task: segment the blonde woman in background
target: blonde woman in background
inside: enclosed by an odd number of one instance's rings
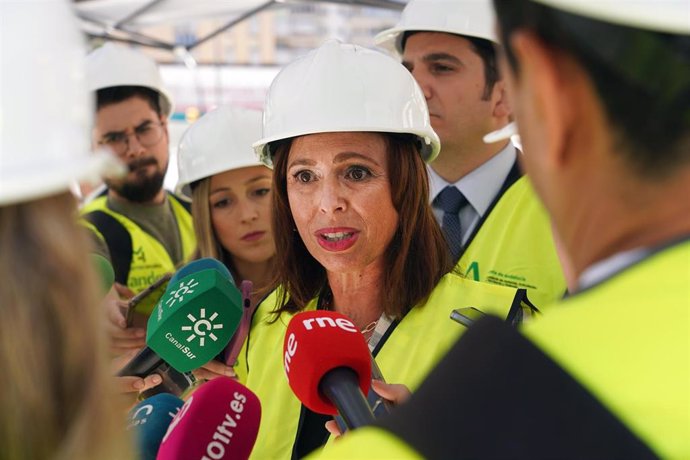
[[[113,395],[108,369],[98,294],[100,285],[89,261],[86,236],[76,222],[76,201],[69,192],[70,181],[99,175],[113,161],[102,155],[88,156],[88,144],[90,103],[82,79],[83,41],[66,0],[45,0],[41,2],[1,2],[0,54],[2,61],[12,64],[3,67],[0,92],[0,143],[0,373],[5,380],[0,396],[0,433],[1,457],[11,459],[53,458],[57,459],[114,458],[133,458],[129,442],[124,433],[124,412]],[[45,39],[17,40],[28,28],[41,31]]]
[[[251,280],[253,285],[252,304],[256,303],[271,281],[275,247],[270,218],[272,171],[257,160],[251,147],[252,143],[261,137],[261,112],[224,106],[208,113],[201,118],[186,131],[181,141],[178,152],[179,183],[177,193],[192,199],[192,212],[199,256],[216,258],[222,261],[231,272],[238,287],[243,280]]]

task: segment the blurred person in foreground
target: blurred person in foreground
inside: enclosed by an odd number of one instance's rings
[[[76,220],[76,201],[69,191],[71,181],[97,177],[117,165],[113,158],[102,154],[89,155],[90,103],[83,80],[83,41],[67,0],[47,0],[39,2],[0,2],[0,41],[3,70],[0,93],[0,143],[0,305],[0,372],[6,380],[0,395],[0,433],[1,457],[11,459],[131,458],[130,443],[124,432],[124,406],[119,406],[109,374],[101,309],[97,308],[100,283],[88,257],[88,238]],[[41,30],[41,37],[19,40],[29,30]]]

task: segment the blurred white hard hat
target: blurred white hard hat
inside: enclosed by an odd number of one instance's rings
[[[90,133],[93,110],[93,101],[86,87],[84,67],[85,42],[67,0],[11,1],[1,0],[0,5],[0,60],[3,64],[0,82],[0,206],[35,199],[69,190],[73,180],[97,180],[102,173],[120,169],[120,165],[109,153],[90,154]]]
[[[173,104],[171,96],[164,87],[159,70],[154,60],[140,52],[124,46],[111,43],[107,43],[93,51],[86,58],[87,64],[86,68],[88,89],[94,92],[101,89],[120,86],[139,86],[146,87],[155,91],[159,94],[159,103],[163,116],[168,117],[172,113]]]
[[[635,28],[646,29],[674,34],[690,35],[690,2],[686,0],[532,0],[556,9],[602,21]]]
[[[498,43],[498,39],[495,33],[495,14],[490,0],[410,0],[402,12],[401,19],[395,27],[380,32],[374,39],[375,43],[388,51],[398,55],[403,55],[402,40],[405,33],[413,31],[441,32],[483,39]]]
[[[179,145],[177,162],[179,179],[176,189],[178,193],[191,199],[191,191],[190,184],[201,179],[230,170],[259,165],[264,166],[256,157],[251,144],[261,137],[262,120],[260,111],[223,106],[204,115],[187,129],[183,135]]]
[[[440,142],[431,125],[424,95],[412,76],[400,63],[385,54],[354,45],[328,41],[324,45],[291,63],[281,70],[272,83],[266,99],[263,121],[263,138],[253,145],[258,156],[268,166],[272,166],[271,142],[303,135],[328,132],[373,132],[408,133],[417,136],[420,142],[420,153],[425,161],[430,162],[437,156],[440,149]]]

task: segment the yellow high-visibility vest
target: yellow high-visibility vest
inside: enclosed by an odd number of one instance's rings
[[[433,291],[425,304],[414,307],[398,324],[381,347],[376,357],[376,361],[385,379],[390,382],[403,383],[413,391],[466,328],[450,319],[451,310],[473,306],[484,312],[506,317],[514,302],[521,294],[516,289],[472,281],[453,274],[446,274]],[[277,321],[271,322],[278,295],[274,292],[259,305],[253,319],[250,334],[241,351],[235,367],[240,380],[259,397],[262,403],[262,418],[257,440],[252,453],[252,459],[285,459],[290,458],[297,434],[301,408],[301,404],[289,387],[283,366],[283,344],[286,327],[293,315],[282,314]],[[317,309],[317,299],[313,299],[305,310]]]
[[[174,272],[176,268],[169,254],[160,242],[127,217],[108,208],[106,196],[101,196],[86,205],[81,211],[82,219],[81,223],[91,230],[105,242],[105,237],[96,226],[84,219],[86,215],[95,211],[100,211],[116,220],[131,239],[131,255],[129,259],[129,268],[126,280],[126,286],[136,294],[144,289],[166,273]],[[196,242],[191,215],[180,202],[170,194],[167,194],[177,223],[182,245],[184,261],[190,261],[196,248]],[[111,253],[111,259],[115,262],[116,256]]]
[[[690,458],[690,240],[656,253],[604,282],[570,298],[535,322],[525,326],[523,333],[584,386],[632,431],[662,458]]]
[[[537,384],[554,362],[586,391],[580,393],[583,402],[571,400],[572,410],[563,415],[576,421],[589,414],[591,399],[601,407],[602,429],[609,429],[613,423],[621,423],[635,440],[640,440],[639,448],[618,430],[615,435],[617,444],[611,439],[605,439],[602,444],[593,444],[591,439],[583,439],[573,426],[573,438],[583,443],[594,458],[598,452],[610,452],[619,449],[638,449],[631,456],[690,459],[690,239],[655,253],[603,282],[565,300],[538,320],[523,325],[523,335],[538,351],[545,364],[543,373],[515,376],[526,386]],[[408,440],[382,428],[364,427],[309,458],[345,459],[389,457],[403,459],[424,458]],[[533,420],[534,414],[527,409],[519,413],[506,407],[506,416],[515,425],[537,426],[552,423],[552,420]],[[431,432],[429,442],[440,442],[459,458],[463,457],[463,444],[443,433]],[[498,432],[489,438],[505,452],[515,452],[519,439]],[[456,420],[456,427],[471,424],[472,420],[458,420],[457,403],[446,413],[436,410],[430,416],[443,420]],[[535,457],[542,457],[537,432],[533,438],[524,440],[520,448],[523,455],[533,448]],[[456,382],[450,380],[446,389],[439,389],[437,401],[466,397],[461,393],[447,394]],[[481,378],[484,370],[474,367],[461,370]],[[494,395],[490,390],[485,394],[471,395],[481,403]],[[470,353],[478,347],[468,348],[461,340],[456,349]],[[539,401],[533,398],[526,402],[536,411]],[[480,426],[487,425],[485,419],[476,421]],[[485,341],[497,340],[490,333]],[[490,414],[500,418],[500,410]],[[425,422],[413,419],[415,426]],[[512,348],[502,354],[510,356]]]
[[[549,218],[526,176],[522,176],[504,192],[479,228],[456,264],[456,271],[471,279],[517,288],[527,289],[529,299],[540,309],[562,298],[566,291],[566,283],[554,243]]]

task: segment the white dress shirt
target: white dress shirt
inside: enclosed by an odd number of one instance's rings
[[[651,251],[647,248],[638,248],[621,252],[602,260],[591,265],[582,272],[578,280],[578,285],[577,290],[578,292],[593,286],[609,278],[615,274],[636,263],[648,257]]]
[[[444,212],[440,209],[433,206],[434,199],[446,186],[453,185],[457,187],[465,197],[470,205],[460,209],[459,216],[463,235],[462,240],[462,246],[466,245],[476,226],[486,213],[500,190],[516,160],[516,148],[511,142],[506,147],[486,162],[453,184],[447,182],[436,173],[431,166],[427,165],[430,182],[430,196],[434,215],[437,221],[441,226]]]

